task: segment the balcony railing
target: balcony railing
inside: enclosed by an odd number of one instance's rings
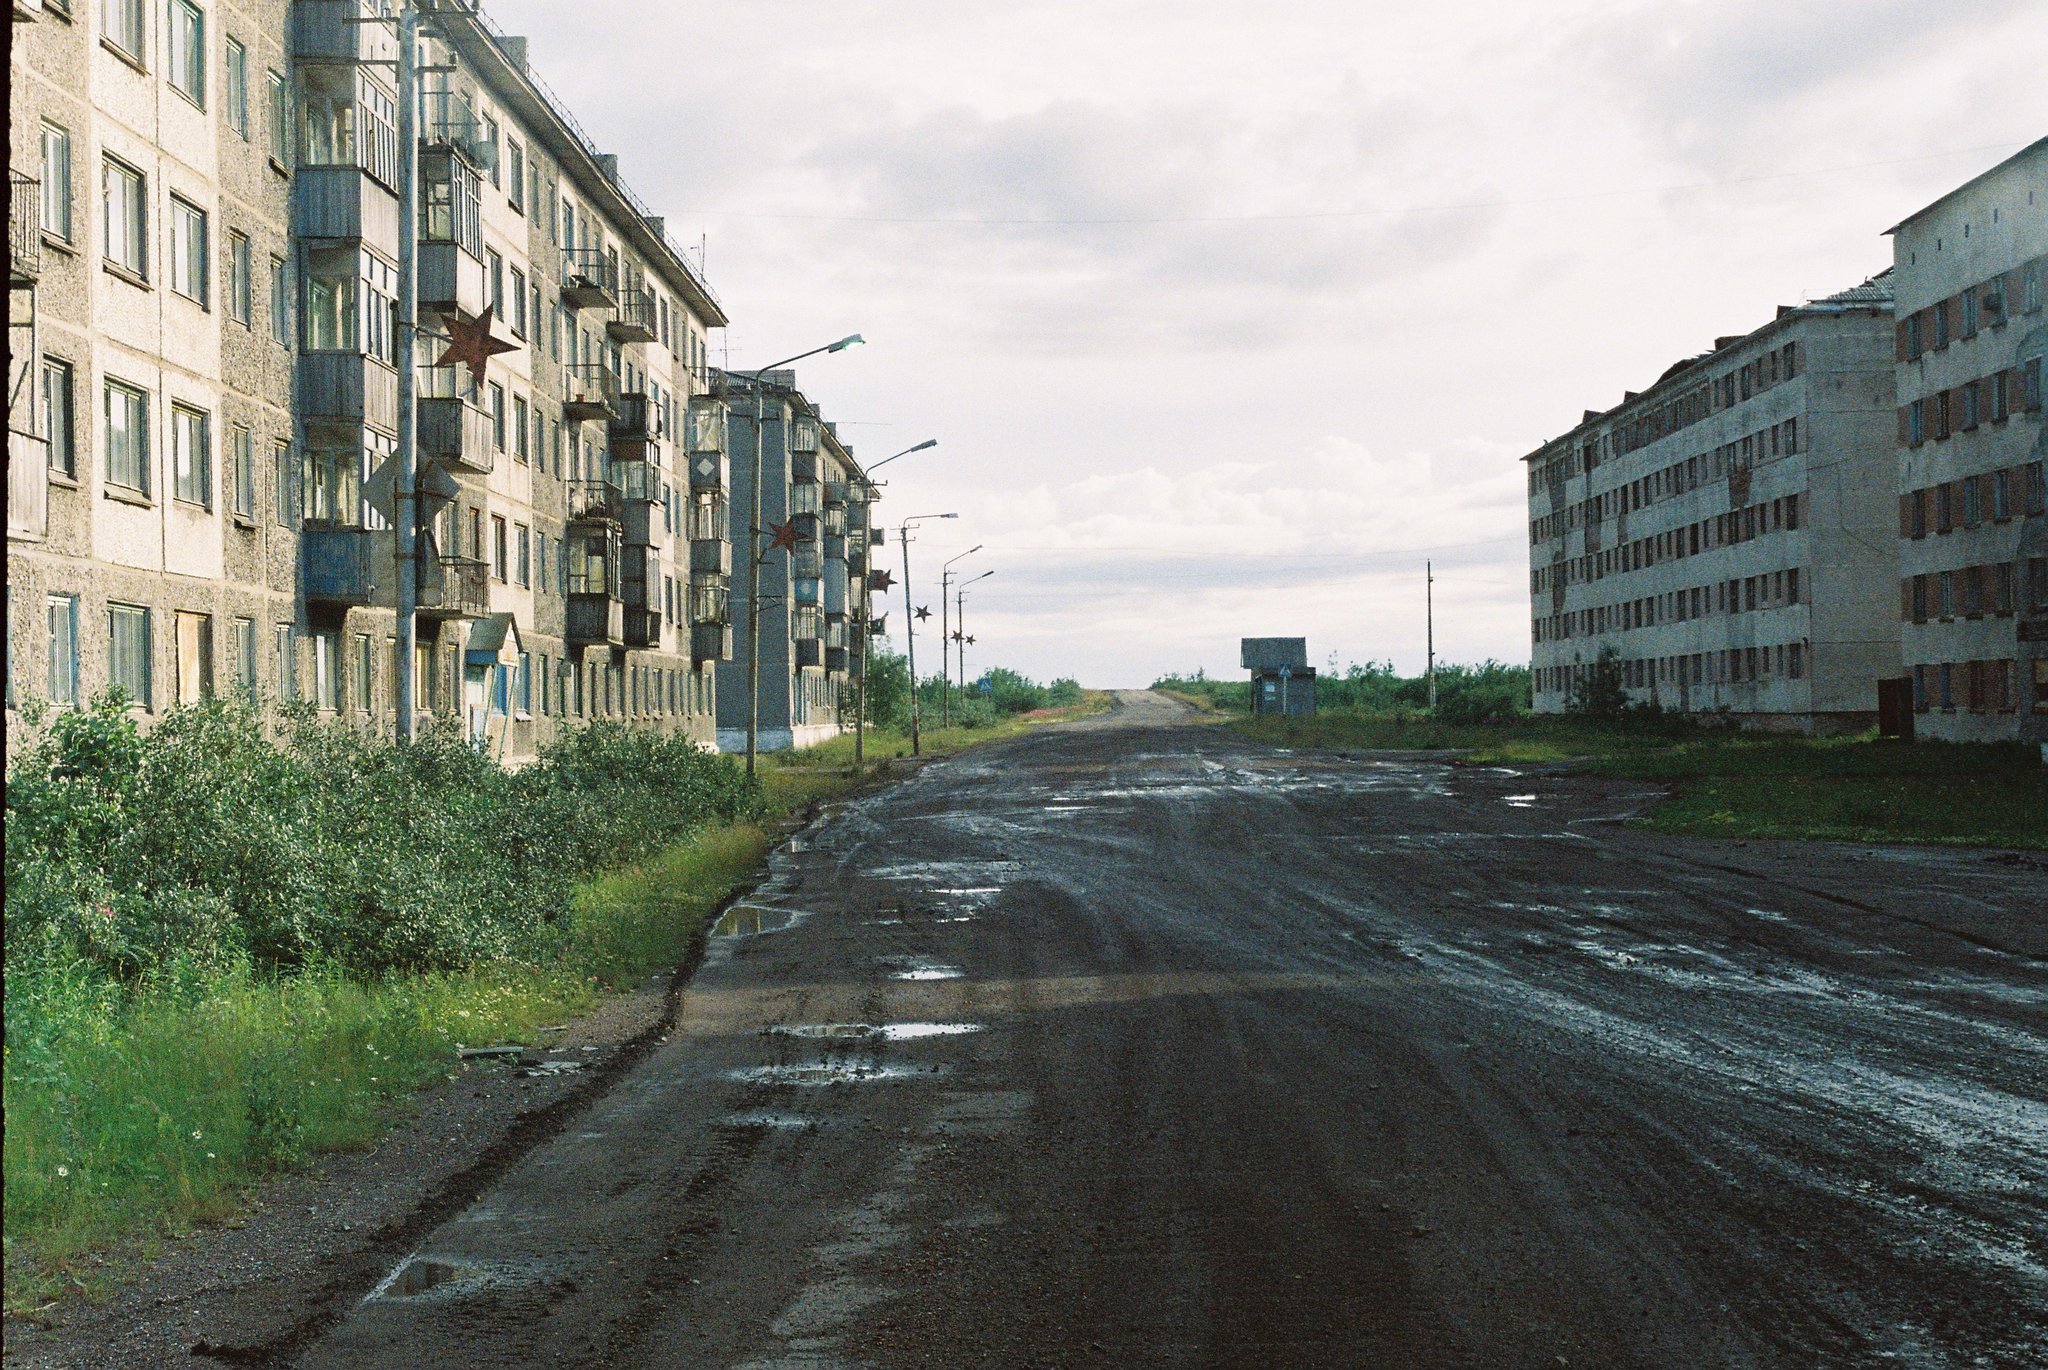
[[[387,63],[395,60],[398,53],[395,23],[370,21],[389,16],[389,5],[380,0],[301,0],[291,25],[294,35],[294,55],[303,60],[334,63]]]
[[[689,487],[694,492],[713,492],[724,493],[730,489],[731,481],[730,458],[719,452],[688,454],[686,459],[689,467]]]
[[[565,367],[565,399],[563,409],[564,418],[576,421],[599,419],[609,421],[618,417],[621,402],[620,379],[617,373],[604,363],[574,363]]]
[[[728,437],[725,405],[722,400],[711,396],[697,396],[690,399],[687,410],[687,450],[693,456],[701,454],[725,454],[728,447]]]
[[[731,660],[733,652],[733,629],[729,623],[698,622],[691,625],[690,635],[692,659],[698,663]]]
[[[692,540],[689,544],[690,569],[694,572],[704,572],[729,575],[732,569],[733,551],[731,542],[721,539]]]
[[[822,576],[824,561],[821,549],[815,543],[801,544],[791,556],[791,573],[795,578],[807,580],[816,579]]]
[[[419,593],[419,610],[422,615],[437,618],[482,618],[490,613],[488,565],[479,559],[439,555],[422,559]]]
[[[588,247],[569,247],[562,251],[562,294],[564,301],[574,308],[612,308],[617,305],[619,295],[615,260],[602,250]]]
[[[791,480],[797,483],[818,484],[821,474],[821,467],[819,458],[815,451],[806,452],[799,449],[792,452],[791,461]]]
[[[709,499],[693,498],[685,507],[685,536],[692,541],[728,541],[730,536],[729,507],[726,500],[722,497]]]
[[[644,287],[632,286],[620,291],[615,313],[606,323],[607,334],[614,340],[622,343],[651,342],[658,338],[658,308],[654,292]]]
[[[567,520],[573,522],[618,524],[622,520],[623,496],[619,487],[609,482],[584,480],[568,482]]]
[[[574,644],[624,646],[624,604],[615,594],[572,592],[567,595],[565,621],[565,638]]]
[[[8,227],[10,285],[32,283],[39,279],[41,256],[41,201],[39,180],[10,172],[10,212]]]
[[[365,606],[372,603],[377,589],[375,570],[379,559],[373,555],[373,534],[360,527],[303,528],[301,533],[302,587],[307,603],[346,606]]]
[[[417,400],[417,438],[422,455],[459,469],[488,474],[494,467],[495,445],[491,415],[465,398],[429,395]]]
[[[658,649],[663,646],[664,623],[660,610],[626,605],[622,612],[624,645],[629,648]]]
[[[663,484],[660,467],[643,462],[614,461],[611,467],[623,499],[627,501],[661,502],[663,495]]]

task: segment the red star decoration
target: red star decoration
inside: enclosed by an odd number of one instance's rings
[[[770,550],[780,549],[794,551],[802,539],[793,520],[782,524],[771,524],[769,530],[772,539]]]
[[[474,322],[465,322],[456,316],[448,316],[445,321],[448,337],[447,347],[435,364],[441,366],[464,364],[469,368],[474,382],[479,386],[483,384],[489,356],[518,350],[517,344],[496,339],[490,335],[494,308],[487,306]]]
[[[914,612],[918,621],[924,621],[929,619],[929,610],[925,607],[917,607]]]
[[[878,591],[888,591],[893,585],[893,578],[890,572],[886,570],[878,570],[870,573],[870,589]]]

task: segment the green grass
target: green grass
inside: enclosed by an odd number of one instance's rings
[[[50,968],[8,976],[4,1090],[5,1299],[8,1309],[34,1308],[68,1292],[100,1293],[108,1277],[96,1254],[125,1243],[152,1241],[237,1212],[254,1183],[315,1153],[365,1146],[404,1111],[408,1095],[425,1082],[460,1070],[457,1046],[532,1041],[538,1028],[588,1009],[601,991],[635,984],[651,970],[675,964],[721,900],[752,875],[772,840],[757,824],[714,826],[640,864],[580,884],[559,952],[547,966],[493,964],[454,974],[359,982],[321,973],[268,981],[246,972],[165,974],[127,991],[88,971]]]
[[[2032,746],[1884,742],[1871,735],[1825,739],[1775,737],[1661,720],[1610,724],[1571,717],[1544,717],[1483,724],[1447,724],[1424,717],[1327,711],[1305,717],[1233,718],[1232,727],[1272,745],[1313,749],[1403,750],[1456,749],[1472,762],[1491,764],[1566,763],[1582,773],[1672,782],[1675,795],[1640,821],[1657,830],[1713,836],[1791,838],[2048,848],[2048,775]]]

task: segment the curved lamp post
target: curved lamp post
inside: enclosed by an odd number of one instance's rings
[[[956,562],[981,550],[984,545],[978,544],[946,562],[942,566],[941,606],[942,612],[941,644],[942,648],[942,726],[950,726],[950,686],[949,651],[947,591],[950,585],[950,567]]]
[[[868,692],[869,608],[869,580],[871,557],[864,557],[859,601],[860,683],[856,696],[855,767],[857,774],[864,764],[864,735],[866,703]],[[860,477],[864,548],[871,553],[873,545],[868,517],[876,487],[872,479],[873,471],[905,455],[935,447],[938,439],[928,439],[883,459],[865,470]]]
[[[909,561],[910,528],[918,522],[936,519],[957,519],[956,512],[907,517],[899,527],[899,541],[903,549],[904,593],[906,609],[905,619],[907,662],[909,668],[913,756],[920,755],[920,721],[914,653],[914,627],[915,617],[911,602],[911,581]]]

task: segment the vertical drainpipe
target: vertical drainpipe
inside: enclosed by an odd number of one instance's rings
[[[418,592],[416,398],[418,143],[419,70],[418,55],[419,17],[415,0],[401,0],[398,19],[399,261],[399,295],[396,337],[398,373],[398,471],[394,500],[397,577],[396,630],[397,738],[405,743],[414,737],[417,689],[415,665]]]

